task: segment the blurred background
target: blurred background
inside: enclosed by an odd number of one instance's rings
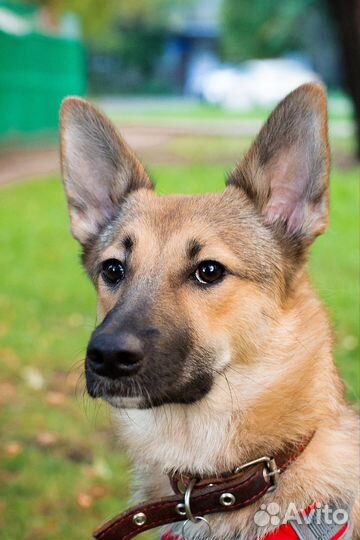
[[[225,175],[243,155],[274,105],[290,91],[306,81],[322,81],[328,87],[330,135],[333,159],[331,224],[329,232],[315,243],[310,262],[312,277],[333,321],[336,362],[345,382],[349,399],[359,407],[359,281],[360,77],[360,0],[109,0],[102,2],[91,0],[0,0],[0,471],[0,535],[2,540],[78,540],[91,537],[92,528],[126,507],[129,492],[129,463],[114,433],[111,417],[105,406],[90,401],[83,392],[82,363],[88,337],[95,325],[95,295],[80,266],[78,245],[70,238],[65,201],[60,181],[58,157],[58,117],[61,100],[68,95],[86,96],[106,111],[148,167],[160,193],[180,192],[187,193],[222,190]]]

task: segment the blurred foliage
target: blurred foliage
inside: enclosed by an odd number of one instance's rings
[[[107,71],[101,68],[97,70],[90,69],[90,86],[94,92],[108,90],[113,87],[132,91],[139,86],[146,92],[155,84],[157,62],[163,51],[168,29],[171,12],[180,5],[178,0],[134,0],[128,1],[108,0],[101,2],[94,0],[26,0],[32,4],[45,8],[54,20],[58,20],[62,15],[70,12],[76,14],[80,19],[85,41],[88,47],[90,60],[95,59],[97,66],[111,62],[112,66],[111,73],[115,78],[117,72],[122,74],[121,84],[106,84]],[[192,4],[193,0],[182,0],[182,8]]]
[[[48,8],[58,15],[70,11],[78,15],[81,21],[83,31],[86,39],[101,39],[106,32],[108,32],[110,39],[114,37],[111,31],[113,25],[113,21],[120,3],[116,0],[108,0],[101,2],[94,0],[33,0],[37,3]]]
[[[30,2],[47,8],[57,16],[70,11],[78,15],[81,20],[84,32],[85,38],[91,42],[100,42],[102,46],[106,43],[110,45],[113,44],[114,35],[113,30],[123,27],[165,28],[164,27],[168,19],[170,10],[178,4],[178,0],[134,0],[128,1],[108,0],[101,2],[97,0],[30,0]],[[192,0],[182,0],[182,4],[191,3]]]
[[[132,24],[121,28],[119,35],[118,46],[121,51],[123,64],[124,68],[131,68],[133,65],[138,67],[142,75],[146,76],[150,76],[152,72],[154,63],[161,54],[163,50],[165,37],[163,31],[155,28],[150,28],[143,25],[137,28],[135,33]],[[147,54],[143,53],[147,50]]]
[[[241,6],[238,0],[224,0],[221,13],[223,50],[225,57],[233,61],[239,61],[250,58],[258,58],[276,56],[292,51],[306,48],[308,25],[309,20],[320,11],[322,17],[327,17],[323,0],[274,0],[270,3],[266,0],[241,0]]]
[[[357,133],[357,157],[360,161],[360,19],[360,0],[274,0],[270,3],[266,0],[223,0],[221,16],[222,51],[225,58],[233,62],[238,62],[252,58],[277,57],[297,50],[309,56],[315,69],[329,86],[337,87],[345,85],[353,101]]]

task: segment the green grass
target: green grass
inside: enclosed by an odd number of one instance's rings
[[[89,402],[82,394],[82,381],[78,382],[86,342],[95,322],[95,294],[79,265],[77,244],[69,236],[66,206],[59,179],[54,178],[4,188],[1,192],[0,211],[0,235],[2,252],[0,259],[0,311],[2,315],[0,326],[0,430],[0,527],[2,540],[82,540],[90,537],[91,529],[103,520],[124,509],[129,495],[127,465],[124,453],[116,447],[110,417],[104,407]],[[337,336],[336,356],[339,369],[345,378],[351,399],[358,397],[357,383],[359,271],[359,254],[357,240],[359,221],[358,170],[334,172],[332,180],[332,211],[330,232],[317,241],[312,254],[311,269],[316,285],[329,308]],[[176,191],[186,193],[217,190],[223,188],[224,166],[205,166],[199,163],[190,167],[157,166],[152,172],[158,181],[158,192],[165,193]]]
[[[121,99],[113,104],[108,103],[107,108],[108,112],[115,121],[138,124],[145,124],[149,123],[162,125],[164,123],[173,125],[185,121],[205,121],[210,123],[214,121],[249,120],[265,120],[272,111],[272,107],[260,107],[258,106],[248,110],[227,110],[219,106],[209,104],[203,101],[188,101],[183,99],[165,100],[160,97],[148,100],[146,97],[140,97],[133,99],[130,97]],[[353,113],[353,108],[349,98],[343,94],[334,92],[330,92],[329,97],[329,115],[330,121],[341,120],[351,120]]]
[[[360,399],[359,376],[359,307],[360,291],[359,270],[360,256],[358,236],[359,232],[359,186],[360,170],[358,168],[352,171],[340,171],[333,174],[332,182],[330,228],[326,235],[318,239],[314,247],[310,264],[314,284],[328,307],[335,331],[336,342],[336,357],[338,365],[347,385],[349,398],[354,399]]]

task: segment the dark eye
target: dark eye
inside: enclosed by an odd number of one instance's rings
[[[212,284],[220,280],[223,276],[225,272],[224,266],[219,263],[212,261],[203,261],[199,266],[196,271],[194,275],[197,281],[202,284]]]
[[[101,274],[105,282],[111,285],[116,285],[120,281],[124,279],[125,275],[125,271],[123,266],[119,260],[113,259],[108,259],[102,263],[102,270]]]

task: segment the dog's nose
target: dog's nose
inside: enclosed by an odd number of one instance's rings
[[[104,333],[94,334],[89,343],[87,350],[87,361],[90,368],[97,374],[114,379],[121,376],[132,375],[139,370],[144,354],[141,342],[135,335],[127,332],[121,332],[115,335]]]

